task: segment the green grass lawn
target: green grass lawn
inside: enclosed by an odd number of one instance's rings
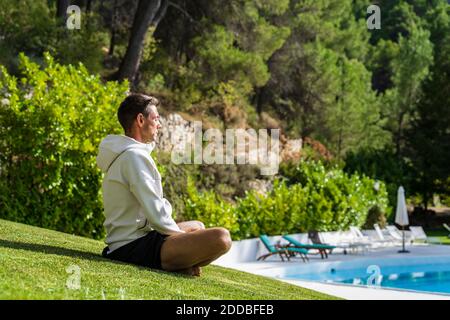
[[[448,236],[449,232],[444,229],[440,229],[438,230],[426,230],[425,232],[427,235],[427,237],[431,237],[432,242],[446,245],[450,245],[450,239]]]
[[[201,277],[193,277],[149,269],[112,261],[102,258],[100,253],[104,246],[103,242],[8,221],[0,220],[0,299],[202,299],[335,299],[334,297],[267,278],[216,266],[206,266]],[[80,274],[79,289],[72,288],[78,283],[75,279],[77,268]]]

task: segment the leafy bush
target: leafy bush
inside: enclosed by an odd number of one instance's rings
[[[337,167],[328,169],[320,162],[310,161],[302,162],[296,166],[283,166],[280,168],[283,175],[287,177],[287,183],[292,186],[299,184],[303,187],[303,198],[306,203],[306,215],[303,225],[302,232],[313,229],[321,231],[340,230],[346,229],[352,225],[361,226],[365,223],[368,212],[372,207],[377,206],[384,212],[390,213],[388,205],[387,193],[384,183],[378,181],[378,191],[374,189],[375,181],[365,176],[361,176],[357,174],[349,175]]]
[[[29,56],[42,61],[44,52],[49,52],[63,64],[82,62],[87,69],[93,73],[100,72],[103,68],[102,64],[104,55],[102,49],[108,42],[108,33],[102,26],[100,17],[94,13],[83,13],[80,29],[68,30],[64,24],[56,18],[55,6],[51,5],[45,0],[3,0],[0,9],[0,64],[4,65],[10,70],[15,71],[18,63],[17,58],[19,52],[23,52]]]
[[[381,210],[379,206],[376,205],[370,209],[365,223],[363,226],[364,229],[372,229],[374,225],[374,224],[378,224],[382,229],[386,226],[387,222],[385,215],[385,213]]]
[[[104,49],[108,42],[108,33],[101,28],[100,18],[96,15],[91,13],[87,16],[84,16],[80,29],[72,30],[67,30],[63,28],[56,29],[60,32],[58,33],[54,48],[48,48],[51,54],[56,57],[61,64],[67,64],[81,62],[92,74],[100,73],[103,69],[103,61],[105,56]]]
[[[102,83],[98,76],[91,76],[83,65],[73,66],[63,66],[55,62],[49,54],[44,55],[46,67],[42,69],[22,54],[19,59],[21,75],[19,79],[9,75],[4,67],[0,67],[0,217],[25,223],[100,239],[104,235],[101,193],[101,173],[96,167],[97,146],[105,135],[119,132],[119,127],[115,116],[117,107],[128,89],[127,83],[119,84],[115,82]]]
[[[392,150],[377,150],[363,149],[355,153],[348,153],[346,157],[344,171],[350,174],[356,173],[365,175],[376,180],[381,180],[385,182],[389,200],[389,204],[391,207],[395,207],[397,202],[397,193],[399,186],[403,186],[405,188],[407,196],[415,195],[416,191],[416,187],[414,181],[414,170],[409,162],[402,158],[397,157]],[[389,215],[386,218],[391,219],[394,217]]]
[[[220,226],[228,229],[232,234],[236,234],[239,230],[240,227],[237,223],[237,215],[232,205],[224,200],[219,196],[218,196],[212,191],[198,192],[193,181],[190,178],[187,189],[188,195],[185,205],[184,217],[188,220],[199,220],[203,222],[207,228]]]
[[[44,52],[43,48],[49,49],[53,45],[56,40],[56,24],[45,0],[27,0],[21,1],[7,0],[3,0],[0,9],[0,64],[13,69],[17,68],[17,54],[19,50],[23,52],[31,53],[35,56],[41,56]]]
[[[234,201],[237,197],[241,197],[245,196],[245,191],[248,190],[249,182],[255,180],[259,175],[259,169],[254,165],[237,165],[217,164],[205,165],[203,164],[198,166],[198,174],[195,180],[195,186],[201,190],[214,190],[216,194],[227,200]]]
[[[246,238],[258,236],[263,233],[272,234],[280,234],[293,231],[298,232],[304,228],[307,214],[305,196],[302,186],[296,185],[289,187],[284,183],[276,180],[272,191],[269,195],[265,196],[254,191],[248,192],[245,198],[239,199],[237,208],[239,219],[239,229],[238,238]]]
[[[376,207],[382,212],[389,212],[388,206],[387,193],[383,183],[379,183],[378,192],[374,188],[375,180],[355,174],[350,176],[339,169],[327,169],[319,162],[301,162],[295,167],[284,168],[285,180],[277,179],[271,192],[265,195],[252,191],[246,193],[245,197],[237,199],[236,205],[228,204],[220,197],[210,191],[204,192],[198,192],[192,185],[189,190],[185,215],[186,219],[200,219],[207,225],[228,227],[234,239],[240,239],[258,236],[263,233],[274,234],[306,232],[310,230],[328,231],[335,230],[344,230],[353,225],[361,226],[365,223],[369,211]]]

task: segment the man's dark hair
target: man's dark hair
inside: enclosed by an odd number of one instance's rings
[[[159,102],[157,98],[149,96],[142,94],[132,94],[127,96],[124,100],[120,105],[118,111],[118,119],[125,132],[125,133],[129,132],[134,121],[140,112],[146,117],[147,117],[150,112],[150,106],[153,105],[158,106]]]

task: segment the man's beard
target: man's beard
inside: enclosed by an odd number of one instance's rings
[[[150,134],[148,138],[146,140],[145,138],[145,143],[151,143],[155,141],[156,141],[157,137],[157,133],[153,133],[155,134]]]

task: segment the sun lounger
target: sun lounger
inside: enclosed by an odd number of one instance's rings
[[[354,226],[350,226],[349,228],[353,235],[355,240],[359,241],[357,242],[370,243],[370,241],[369,237],[364,235],[359,228]]]
[[[386,229],[391,237],[398,241],[403,241],[403,232],[405,232],[405,242],[411,242],[413,241],[413,237],[411,236],[411,232],[407,231],[403,231],[399,230],[396,226],[392,225],[388,226],[386,226]]]
[[[362,249],[364,251],[371,245],[367,243],[363,243],[355,241],[352,236],[343,238],[343,232],[337,232],[338,236],[336,237],[334,241],[328,241],[324,242],[321,238],[320,233],[316,231],[308,231],[308,235],[313,244],[325,244],[334,246],[336,248],[342,249],[344,254],[346,254],[350,251],[352,252],[356,252]]]
[[[299,254],[303,261],[305,262],[309,260],[307,256],[308,251],[306,249],[275,245],[271,243],[267,235],[262,235],[259,237],[269,253],[261,256],[256,260],[265,260],[267,257],[278,254],[283,262],[285,256],[289,262],[290,257],[296,256],[294,255]]]
[[[374,230],[375,230],[378,237],[378,241],[381,242],[385,243],[387,245],[400,245],[401,243],[401,238],[400,241],[397,239],[388,234],[389,235],[385,235],[381,229],[378,224],[374,224]]]
[[[413,242],[428,242],[427,236],[422,227],[423,226],[410,226],[409,228],[411,232],[413,238]]]
[[[450,238],[450,227],[445,223],[443,223],[443,226],[449,233],[447,237]]]
[[[301,248],[307,250],[307,251],[312,250],[317,250],[323,259],[324,258],[328,258],[328,255],[327,250],[331,252],[336,247],[331,245],[323,244],[308,244],[302,243],[294,238],[288,235],[284,235],[283,238],[288,241],[290,245],[296,248]]]
[[[363,233],[369,240],[371,244],[371,248],[380,248],[393,245],[393,244],[392,240],[384,238],[385,239],[380,238],[376,230],[372,229],[368,230],[364,230]]]
[[[384,245],[387,241],[383,240],[379,240],[378,238],[371,236],[363,234],[363,233],[358,227],[354,226],[350,226],[349,228],[352,233],[354,237],[355,242],[359,243],[364,244],[371,248],[376,248]]]

